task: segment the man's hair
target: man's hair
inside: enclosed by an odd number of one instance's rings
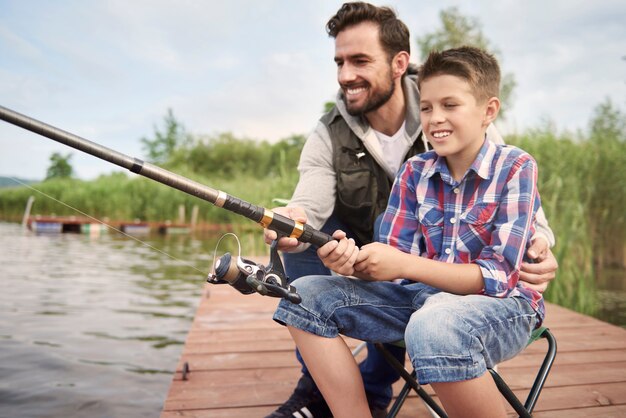
[[[459,77],[465,80],[469,83],[474,95],[479,103],[490,98],[499,96],[500,76],[500,71],[498,63],[494,56],[480,49],[474,47],[464,46],[457,48],[449,49],[442,52],[435,51],[431,52],[422,66],[418,69],[418,87],[421,87],[421,83],[431,77],[439,75],[451,75]]]
[[[368,3],[362,2],[351,2],[343,4],[336,14],[327,22],[326,27],[327,33],[334,38],[342,31],[349,27],[365,22],[371,22],[377,24],[379,28],[379,36],[383,49],[387,54],[390,61],[400,51],[405,51],[410,54],[410,36],[408,28],[402,21],[398,19],[395,12],[390,7],[378,7]]]

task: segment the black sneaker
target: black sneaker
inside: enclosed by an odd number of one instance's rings
[[[286,402],[281,405],[278,409],[264,418],[285,418],[289,417],[320,418],[333,418],[328,406],[316,387],[312,379],[306,376],[302,376],[298,382],[296,387],[293,393]]]

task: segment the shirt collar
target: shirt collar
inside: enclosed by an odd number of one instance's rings
[[[493,142],[486,138],[485,139],[477,156],[467,171],[474,171],[477,175],[486,180],[491,179],[491,166],[497,147]],[[452,181],[452,177],[448,168],[445,157],[437,156],[430,169],[424,173],[425,177],[430,178],[436,173],[439,173],[444,180]],[[464,178],[468,174],[465,173]]]

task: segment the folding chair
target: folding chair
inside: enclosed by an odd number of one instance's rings
[[[488,369],[500,392],[521,418],[530,418],[555,358],[557,349],[555,339],[547,327],[540,327],[533,332],[529,340],[528,345],[541,338],[545,338],[548,343],[548,349],[531,389],[524,404],[523,404],[494,369]],[[404,379],[405,383],[389,412],[387,418],[396,418],[411,389],[426,403],[433,417],[448,418],[444,411],[420,385],[417,380],[415,371],[410,372],[394,357],[388,351],[381,342],[374,345],[390,364],[400,375]],[[397,343],[404,345],[404,341]]]

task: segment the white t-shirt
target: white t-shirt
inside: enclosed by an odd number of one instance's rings
[[[403,161],[403,159],[407,151],[406,141],[402,140],[406,135],[405,123],[403,123],[399,130],[394,135],[388,136],[385,134],[374,130],[374,132],[379,141],[385,161],[387,164],[391,172],[397,173]]]

